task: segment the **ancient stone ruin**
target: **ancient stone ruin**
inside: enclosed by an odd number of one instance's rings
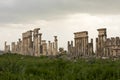
[[[11,47],[11,53],[18,53],[24,55],[38,56],[43,55],[57,55],[58,53],[58,43],[57,36],[54,36],[54,42],[50,42],[49,40],[48,45],[46,41],[47,40],[42,40],[42,33],[39,33],[40,28],[35,28],[37,29],[32,30],[22,33],[22,40],[20,39],[16,42],[18,43],[12,42]],[[6,45],[6,41],[5,43],[5,52],[9,52],[8,51],[10,52],[10,45]]]
[[[120,38],[118,37],[107,38],[107,35],[106,28],[102,28],[97,30],[98,32],[98,38],[96,38],[96,48],[95,53],[94,55],[93,44],[93,40],[92,38],[90,44],[88,41],[88,32],[86,31],[74,33],[75,36],[74,41],[75,42],[74,45],[76,46],[73,46],[73,41],[69,42],[71,41],[68,41],[68,52],[73,58],[86,57],[94,56],[95,55],[97,57],[119,57],[120,55]]]
[[[78,32],[74,33],[74,42],[72,41],[68,41],[68,53],[72,58],[87,57],[94,57],[92,56],[101,57],[99,58],[104,57],[119,57],[120,55],[120,38],[118,37],[107,38],[107,32],[106,28],[100,28],[102,29],[97,29],[98,33],[98,37],[96,39],[96,44],[95,48],[97,49],[93,49],[93,39],[91,39],[90,43],[89,41],[88,32],[86,31]],[[20,39],[16,42],[18,43],[12,42],[11,47],[11,53],[18,53],[24,55],[38,56],[43,55],[47,56],[52,55],[58,55],[58,43],[57,36],[54,36],[54,40],[53,42],[49,41],[48,40],[48,44],[45,39],[44,41],[42,38],[42,33],[39,33],[40,28],[35,28],[37,29],[27,31],[27,32],[22,33],[22,39]],[[5,42],[5,52],[10,52],[10,45],[7,45],[7,42]]]
[[[4,44],[4,50],[5,48],[4,52],[6,53],[10,52],[10,45],[7,45],[7,44],[6,40]]]
[[[75,44],[74,45],[76,46],[73,46],[73,41],[69,42],[71,41],[68,41],[68,53],[71,54],[72,57],[79,57],[77,58],[84,56],[91,56],[93,53],[93,40],[92,38],[90,44],[88,41],[88,32],[86,31],[82,31],[84,32],[78,32],[74,33],[75,39],[74,37]]]
[[[96,52],[97,56],[102,57],[115,57],[120,56],[120,38],[118,37],[107,38],[107,35],[106,28],[101,28],[103,29],[98,29],[98,34],[99,32],[98,37],[97,39],[96,37]]]

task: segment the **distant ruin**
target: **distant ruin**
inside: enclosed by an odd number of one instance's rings
[[[96,52],[97,56],[102,57],[116,57],[120,56],[120,38],[118,37],[107,38],[107,35],[106,28],[101,28],[103,29],[98,29],[98,34],[99,32],[98,38],[96,38]]]
[[[75,38],[74,39],[74,43],[75,41],[74,45],[76,46],[73,46],[73,41],[69,42],[71,41],[68,41],[68,52],[73,58],[86,57],[94,56],[95,55],[97,57],[120,57],[120,38],[118,37],[107,38],[107,33],[106,28],[100,28],[102,29],[98,29],[98,38],[96,38],[96,47],[95,45],[96,49],[94,53],[93,48],[93,40],[92,38],[90,44],[88,41],[88,32],[86,31],[74,33]]]
[[[71,44],[69,40],[68,42],[68,53],[71,54],[72,57],[77,57],[78,58],[84,56],[91,56],[93,53],[93,40],[92,38],[90,44],[88,41],[88,32],[86,31],[82,31],[84,32],[80,32],[74,33],[75,39],[74,37],[75,42],[75,46],[73,46],[73,41],[71,41]]]
[[[88,32],[86,31],[78,32],[74,33],[74,42],[72,41],[68,41],[68,52],[67,52],[72,58],[89,57],[94,57],[92,56],[101,57],[120,57],[120,38],[118,37],[107,38],[107,32],[106,28],[100,28],[102,29],[97,29],[98,33],[98,37],[96,39],[96,44],[95,48],[96,48],[94,52],[93,46],[94,42],[93,44],[93,39],[91,39],[90,43],[89,40]],[[24,55],[38,56],[42,55],[47,56],[51,55],[55,56],[53,55],[57,55],[59,54],[58,49],[58,41],[57,36],[54,36],[54,42],[48,41],[48,43],[47,44],[46,40],[42,40],[42,33],[39,33],[40,28],[36,28],[36,29],[28,31],[24,33],[22,33],[22,40],[20,39],[16,42],[18,43],[12,42],[11,47],[11,51],[10,49],[10,45],[7,45],[7,42],[5,42],[5,51],[3,52],[7,53],[5,52],[18,53]]]
[[[46,40],[42,40],[42,33],[39,33],[40,28],[37,28],[32,31],[33,30],[31,30],[24,33],[22,33],[22,40],[20,39],[16,42],[18,43],[12,42],[11,45],[11,53],[16,53],[24,55],[38,56],[43,55],[57,55],[58,53],[58,43],[57,36],[54,36],[54,42],[48,41],[48,46]],[[5,52],[9,52],[8,51],[10,52],[10,45],[6,45],[6,41],[5,43]]]

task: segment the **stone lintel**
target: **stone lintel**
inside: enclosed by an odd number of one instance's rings
[[[106,28],[99,28],[101,29],[97,29],[97,31],[106,31]]]
[[[73,34],[84,34],[82,33],[88,34],[88,31],[83,31],[81,32],[76,32]]]

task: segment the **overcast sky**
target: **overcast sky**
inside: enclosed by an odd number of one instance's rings
[[[68,40],[73,40],[74,38],[73,32],[84,31],[88,31],[89,33],[89,38],[93,38],[97,37],[98,34],[96,29],[101,28],[107,28],[107,31],[108,37],[112,37],[119,36],[120,38],[120,4],[119,6],[120,0],[1,0],[0,3],[0,49],[3,50],[4,48],[4,41],[8,41],[8,45],[9,44],[13,41],[17,41],[19,37],[20,39],[21,37],[21,33],[31,29],[31,30],[35,28],[41,28],[41,31],[39,32],[43,33],[42,38],[48,41],[49,40],[53,41],[53,36],[56,35],[58,36],[59,44],[60,47],[64,47],[66,49]]]

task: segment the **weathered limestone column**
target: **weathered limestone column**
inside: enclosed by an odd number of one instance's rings
[[[25,49],[24,44],[24,33],[22,33],[22,53],[24,56],[24,47]]]
[[[4,51],[6,54],[7,50],[7,42],[5,40],[4,47]]]
[[[7,45],[7,44],[6,40],[4,46],[4,51],[5,53],[10,52],[10,45]]]
[[[19,53],[22,54],[22,42],[20,38],[18,44],[19,49]]]
[[[50,41],[48,41],[48,55],[52,55],[52,45]]]
[[[19,54],[20,54],[19,51],[20,51],[19,48],[19,42],[17,40],[16,49],[16,53]]]
[[[73,55],[74,54],[73,47],[73,41],[71,41],[71,47],[70,45],[71,54]]]
[[[88,43],[88,56],[92,56],[93,54],[93,40],[92,38],[90,43]]]
[[[54,47],[54,42],[52,42],[52,54],[53,56],[55,52]]]
[[[25,55],[28,55],[28,36],[26,31],[25,33],[25,38],[24,36],[25,40]]]
[[[12,49],[11,47],[11,52],[14,53],[15,53],[15,42],[12,42],[11,45]]]
[[[42,40],[42,44],[43,54],[45,57],[47,54],[47,45],[46,40]]]
[[[70,44],[70,41],[68,41],[68,54],[69,54],[74,57],[75,56],[74,53],[75,53],[73,47],[73,42],[72,40]]]
[[[28,55],[31,55],[32,57],[33,53],[33,48],[32,35],[32,30],[28,31],[27,32],[27,36],[28,48],[27,46],[28,50]]]
[[[38,40],[39,38],[38,43],[38,54],[41,55],[42,53],[41,49],[42,47],[41,40],[42,42],[42,33],[39,33],[38,36]]]
[[[96,38],[96,56],[99,56],[98,52],[99,54],[98,45],[98,38]]]
[[[58,43],[57,36],[54,36],[54,53],[52,54],[57,55],[58,51]]]
[[[34,31],[33,36],[34,36],[33,40],[34,46],[33,47],[34,51],[33,51],[35,56],[38,56],[38,42],[39,44],[38,40],[38,38],[39,40],[38,35],[40,28],[38,28],[34,29],[33,33]]]
[[[85,39],[84,42],[84,52],[85,56],[86,56],[90,55],[88,53],[88,36],[86,35],[84,39]],[[87,32],[87,34],[88,34],[88,33]]]
[[[22,51],[23,55],[27,55],[27,36],[26,32],[24,33],[22,33],[22,41],[23,39],[22,44]]]
[[[70,41],[68,41],[68,47],[67,45],[68,50],[68,54],[71,54],[70,49]]]

